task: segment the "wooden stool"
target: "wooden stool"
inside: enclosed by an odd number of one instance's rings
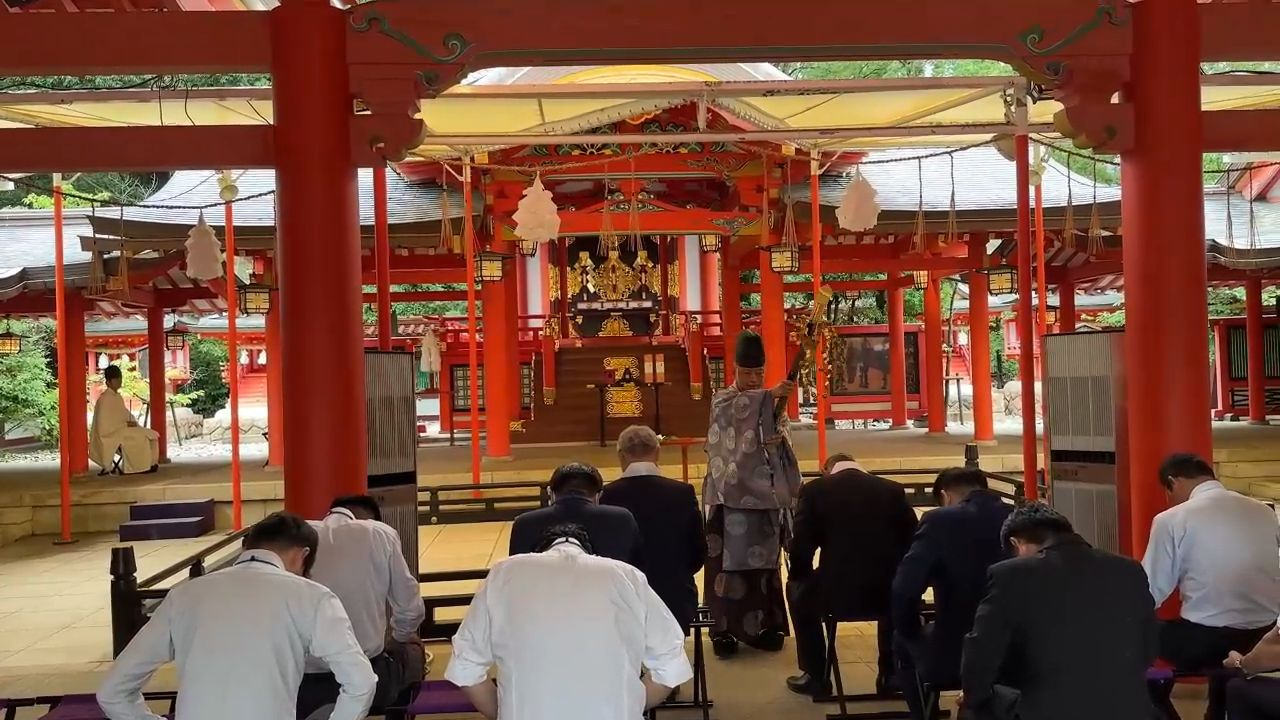
[[[846,720],[854,718],[861,720],[909,720],[911,716],[909,710],[878,710],[850,714],[848,710],[848,702],[869,702],[904,701],[899,693],[882,694],[877,692],[849,695],[845,695],[836,646],[836,631],[841,621],[833,616],[826,616],[823,620],[827,637],[827,679],[833,680],[835,696],[829,698],[815,697],[814,702],[829,702],[833,700],[839,702],[839,713],[825,715],[828,720]],[[845,620],[851,622],[879,622],[878,618],[851,618]]]
[[[710,720],[710,710],[715,704],[709,697],[707,684],[705,655],[703,647],[703,631],[711,629],[714,625],[708,606],[699,606],[695,619],[690,625],[694,643],[693,676],[692,699],[669,701],[650,709],[645,716],[650,720],[655,720],[658,710],[686,709],[695,708],[701,710],[703,720]]]

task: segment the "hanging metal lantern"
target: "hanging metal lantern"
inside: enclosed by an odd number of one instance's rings
[[[994,295],[1005,295],[1017,293],[1017,271],[1011,266],[1002,265],[978,270],[976,271],[988,276],[988,293]]]
[[[23,345],[23,336],[12,332],[9,319],[5,317],[5,332],[0,333],[0,356],[9,356],[16,355],[21,352]]]
[[[270,286],[258,283],[249,283],[239,287],[238,292],[240,314],[248,316],[253,315],[264,316],[269,313],[272,303],[271,295],[274,288]]]
[[[182,350],[186,345],[186,340],[189,329],[186,325],[175,318],[171,328],[165,332],[165,347],[169,350]]]
[[[487,282],[497,282],[502,280],[504,273],[504,262],[508,256],[492,251],[482,251],[475,257],[475,280],[477,284]]]
[[[701,252],[709,254],[719,253],[721,246],[721,237],[716,234],[710,234],[699,236],[699,244]]]
[[[519,240],[517,244],[518,251],[521,256],[528,257],[532,257],[537,256],[539,244],[536,240]]]
[[[800,256],[799,249],[794,246],[780,244],[769,247],[770,266],[773,271],[782,274],[794,274],[799,272],[800,266]]]
[[[1045,309],[1046,326],[1052,326],[1057,325],[1059,321],[1059,309],[1057,306],[1047,305]]]
[[[917,270],[911,272],[913,287],[916,289],[926,289],[929,285],[931,280],[930,271],[926,270]]]

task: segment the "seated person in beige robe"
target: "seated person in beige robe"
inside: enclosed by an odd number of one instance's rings
[[[124,475],[156,471],[159,458],[158,433],[151,429],[140,427],[119,393],[122,382],[122,372],[118,366],[110,365],[104,371],[105,389],[95,403],[90,435],[89,455],[91,459],[102,468],[102,475],[111,471],[117,449],[121,452],[120,470]]]

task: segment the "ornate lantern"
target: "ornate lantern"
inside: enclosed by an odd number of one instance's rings
[[[533,257],[537,255],[539,246],[537,240],[519,240],[517,244],[518,251],[521,256],[528,257]]]
[[[165,334],[165,347],[169,350],[182,350],[186,345],[186,337],[189,331],[188,327],[175,317],[171,327]]]
[[[721,246],[721,239],[719,235],[715,234],[704,234],[699,237],[699,244],[701,252],[709,254],[719,253]]]
[[[924,290],[929,286],[931,278],[929,270],[917,270],[911,272],[913,288]]]
[[[475,260],[475,280],[477,284],[485,282],[496,282],[502,280],[504,273],[504,262],[508,256],[501,253],[486,250],[477,254]]]
[[[1016,271],[1013,267],[1003,265],[994,267],[984,268],[977,271],[988,276],[988,292],[993,295],[1006,295],[1016,293],[1016,289],[1018,276]]]
[[[1052,326],[1057,325],[1059,321],[1059,309],[1057,306],[1047,305],[1045,309],[1046,326]]]
[[[240,313],[247,316],[252,315],[264,316],[270,311],[272,302],[271,294],[274,288],[264,284],[252,282],[238,287],[239,308]]]
[[[781,274],[793,274],[799,272],[800,264],[799,249],[794,246],[783,244],[768,247],[770,258],[770,268],[775,272]]]
[[[23,345],[23,336],[12,332],[10,325],[10,320],[6,316],[5,321],[5,332],[0,333],[0,356],[9,356],[16,355],[21,352]]]

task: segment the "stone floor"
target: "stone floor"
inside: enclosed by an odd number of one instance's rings
[[[111,535],[90,535],[69,546],[55,546],[46,538],[28,538],[0,550],[0,697],[93,692],[110,665],[110,624],[107,594],[109,549],[117,544]],[[708,654],[709,686],[717,705],[713,717],[740,720],[820,720],[832,707],[814,704],[785,690],[783,678],[795,672],[793,648],[790,643],[782,653],[768,654],[746,651],[732,660],[721,661]],[[507,555],[509,523],[421,527],[420,560],[423,572],[486,567]],[[843,625],[838,640],[843,675],[849,692],[869,691],[874,680],[875,643],[873,626],[861,624]],[[140,577],[156,572],[215,540],[216,535],[194,540],[135,543]],[[1178,691],[1186,718],[1200,714],[1202,692],[1196,687]],[[424,586],[424,593],[438,594],[469,591],[475,587],[474,581]],[[175,689],[175,673],[171,667],[162,669],[151,682],[149,690]],[[435,657],[433,675],[441,675],[449,654],[448,644],[431,645]],[[697,714],[680,712],[675,717],[697,718]],[[19,714],[18,720],[36,716]]]

